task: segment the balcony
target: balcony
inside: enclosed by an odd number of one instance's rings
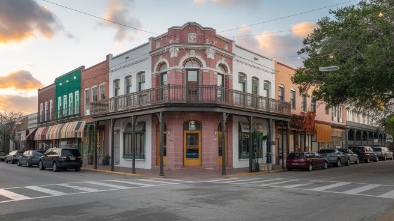
[[[239,109],[247,111],[248,110],[258,111],[264,113],[273,113],[291,116],[291,107],[289,102],[285,102],[257,95],[243,92],[231,89],[227,89],[215,85],[203,86],[168,85],[167,85],[161,87],[153,88],[141,91],[118,96],[90,103],[91,111],[91,115],[102,115],[111,113],[114,114],[127,111],[133,111],[141,109],[145,109],[158,107],[177,106],[215,107],[216,106]]]

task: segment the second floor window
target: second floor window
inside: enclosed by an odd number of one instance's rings
[[[120,94],[119,95],[120,91],[120,81],[119,80],[115,80],[114,83],[114,96],[119,96]]]
[[[278,100],[283,101],[284,101],[284,87],[283,86],[279,86],[278,89]]]
[[[301,108],[302,110],[300,111],[307,112],[307,95],[306,94],[302,94],[302,99]]]
[[[246,75],[242,73],[239,73],[238,78],[238,82],[240,86],[240,88],[242,92],[246,92]]]
[[[291,90],[290,93],[290,99],[291,107],[292,109],[296,109],[296,94],[295,90]]]
[[[97,87],[93,87],[92,90],[92,102],[97,102],[98,100],[98,94]]]
[[[311,110],[314,112],[316,112],[316,98],[314,97],[312,97],[311,102]]]
[[[132,78],[131,76],[127,76],[126,78],[125,76],[125,93],[127,94],[131,93],[132,85]]]
[[[265,95],[268,99],[271,95],[270,91],[271,83],[267,81],[264,82],[264,87]]]
[[[49,120],[52,121],[53,119],[52,120],[53,106],[53,100],[50,100],[49,115]]]
[[[254,77],[252,79],[252,94],[253,94],[257,95],[259,91],[259,79]]]
[[[43,112],[44,106],[43,108],[43,103],[41,103],[40,106],[40,122],[43,122]]]
[[[85,89],[85,105],[87,108],[90,104],[90,90],[89,89]]]
[[[45,102],[45,121],[49,120],[48,119],[48,102]]]
[[[140,73],[138,76],[138,83],[139,83],[138,87],[138,91],[141,91],[145,89],[145,73]]]
[[[104,83],[99,86],[100,94],[100,100],[105,99],[105,83]]]

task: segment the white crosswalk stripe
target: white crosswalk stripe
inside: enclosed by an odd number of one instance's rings
[[[92,193],[108,191],[119,190],[123,190],[147,187],[152,187],[166,185],[172,185],[184,183],[191,183],[189,182],[180,180],[162,179],[157,179],[153,178],[151,179],[144,179],[122,180],[104,180],[99,182],[95,181],[76,182],[68,183],[54,184],[35,186],[16,187],[0,189],[0,195],[3,199],[2,201],[0,197],[0,203],[33,199],[52,197],[61,196],[65,196],[80,193]],[[16,189],[21,189],[30,190],[34,192],[43,194],[42,196],[29,197],[22,194],[17,193]]]
[[[26,196],[15,193],[4,189],[0,189],[0,195],[1,195],[15,201],[31,199],[31,198]]]
[[[222,179],[207,181],[212,183],[233,185],[242,186],[268,187],[305,190],[306,191],[316,191],[334,193],[338,194],[357,195],[369,197],[373,197],[386,198],[394,199],[394,190],[389,191],[385,193],[378,195],[374,195],[367,192],[369,190],[382,188],[379,193],[386,191],[391,188],[394,189],[394,185],[371,184],[359,183],[345,182],[341,182],[318,180],[308,180],[292,179],[278,178],[268,179],[258,178],[250,179],[248,178],[244,179],[240,179],[236,178],[229,182],[228,179]],[[287,184],[287,183],[296,182],[293,184]]]

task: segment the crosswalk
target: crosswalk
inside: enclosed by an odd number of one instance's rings
[[[394,185],[372,184],[365,183],[347,182],[320,180],[295,179],[277,178],[266,178],[262,177],[248,178],[225,178],[212,180],[189,181],[170,179],[161,179],[157,178],[141,179],[128,179],[110,180],[92,181],[76,182],[53,184],[24,186],[22,187],[0,188],[0,204],[2,203],[44,198],[62,196],[85,193],[95,193],[107,191],[122,190],[141,188],[154,187],[166,185],[187,184],[208,184],[235,185],[239,187],[251,187],[259,188],[266,187],[290,189],[296,189],[300,190],[350,195],[356,195],[360,196],[384,198],[389,199],[394,199]]]
[[[167,185],[174,185],[184,183],[188,183],[180,180],[159,179],[151,178],[152,179],[114,180],[88,181],[80,182],[72,182],[68,183],[52,184],[32,186],[15,187],[9,188],[4,188],[0,189],[0,204],[3,203],[27,200],[44,198],[61,196],[85,193],[92,193],[117,190],[122,190],[138,188],[151,187]]]
[[[321,180],[310,180],[278,178],[272,178],[268,179],[260,178],[230,178],[228,179],[223,179],[204,181],[210,183],[221,184],[236,185],[241,187],[245,186],[249,187],[252,186],[257,188],[260,187],[287,188],[285,189],[296,189],[308,191],[322,192],[339,194],[356,195],[362,196],[383,198],[394,199],[394,185],[370,184],[366,183],[346,182],[333,181]]]

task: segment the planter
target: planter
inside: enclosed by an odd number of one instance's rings
[[[109,160],[103,159],[102,161],[102,165],[109,165]]]

